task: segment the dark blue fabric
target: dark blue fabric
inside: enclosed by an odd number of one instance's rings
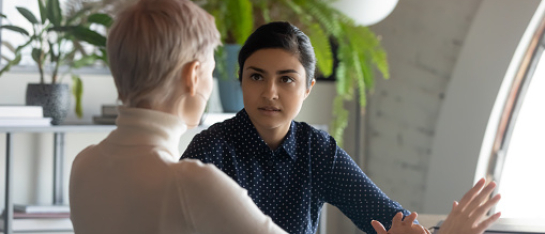
[[[246,189],[257,206],[277,224],[289,233],[312,234],[316,232],[321,208],[325,202],[329,203],[337,207],[361,229],[367,233],[376,233],[370,224],[371,220],[378,220],[388,228],[394,215],[399,211],[409,216],[409,211],[405,210],[396,202],[388,198],[363,172],[345,151],[336,145],[335,141],[330,135],[307,124],[292,121],[289,131],[280,147],[273,152],[261,138],[243,109],[233,118],[214,125],[196,136],[183,154],[182,158],[192,158],[213,164],[232,178],[242,187]]]

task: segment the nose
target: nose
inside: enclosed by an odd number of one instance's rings
[[[274,81],[267,81],[269,82],[265,82],[262,92],[262,97],[268,100],[274,100],[278,99],[278,96],[277,87]]]

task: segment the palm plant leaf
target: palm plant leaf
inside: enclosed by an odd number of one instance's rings
[[[335,37],[340,37],[341,29],[341,25],[338,19],[338,12],[336,11],[323,1],[314,1],[312,2],[306,2],[302,5],[305,11],[307,12],[324,27],[327,32]]]
[[[248,36],[252,33],[253,29],[253,13],[252,4],[250,0],[227,0],[226,3],[228,8],[225,20],[229,20],[232,22],[231,24],[233,36],[237,44],[243,44]]]
[[[344,107],[344,102],[345,96],[343,95],[339,95],[335,97],[333,105],[333,111],[334,119],[332,123],[332,127],[331,134],[336,140],[338,145],[343,145],[343,134],[345,127],[346,129],[348,118],[349,113]]]
[[[314,48],[315,53],[317,60],[317,64],[319,69],[322,73],[325,78],[331,75],[333,67],[333,56],[328,35],[323,31],[319,24],[314,24],[310,26],[310,29],[307,34],[309,37]]]

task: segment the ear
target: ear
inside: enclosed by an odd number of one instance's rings
[[[200,62],[198,61],[193,61],[185,64],[183,68],[182,67],[181,80],[182,84],[186,91],[192,96],[196,95],[198,80],[198,73],[200,66]]]
[[[311,82],[310,87],[309,87],[306,89],[304,99],[306,99],[309,95],[310,94],[312,89],[316,82],[316,81],[314,78]]]

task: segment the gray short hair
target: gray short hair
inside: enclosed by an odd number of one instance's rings
[[[154,103],[161,101],[159,97],[167,98],[173,90],[172,85],[181,74],[181,70],[186,63],[194,61],[206,62],[208,56],[220,43],[220,35],[215,25],[214,18],[194,3],[188,0],[140,0],[120,10],[114,19],[114,23],[109,31],[107,43],[107,49],[110,67],[118,92],[118,99],[122,101],[125,106],[134,107],[142,102]]]

